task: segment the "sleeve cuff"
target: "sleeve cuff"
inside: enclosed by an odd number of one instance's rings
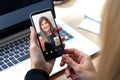
[[[50,78],[49,79],[49,74],[42,70],[38,69],[30,69],[32,70],[28,71],[25,77],[25,80],[49,80]]]

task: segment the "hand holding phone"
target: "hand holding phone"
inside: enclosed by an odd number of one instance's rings
[[[40,47],[44,56],[46,60],[47,61],[61,56],[64,52],[64,48],[63,48],[60,36],[58,32],[56,24],[52,14],[52,11],[49,9],[45,9],[47,10],[43,10],[31,13],[30,16],[31,21],[33,25],[34,26],[37,33],[38,40],[40,44]]]

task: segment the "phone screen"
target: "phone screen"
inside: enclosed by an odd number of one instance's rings
[[[33,25],[34,26],[37,33],[37,35],[40,45],[40,49],[41,47],[44,56],[46,60],[46,61],[59,57],[64,53],[64,49],[62,44],[60,36],[58,32],[56,24],[52,14],[52,11],[50,9],[46,9],[46,10],[39,11],[31,13],[30,17]]]

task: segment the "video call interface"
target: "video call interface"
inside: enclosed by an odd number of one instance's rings
[[[52,12],[50,11],[45,11],[45,12],[33,14],[31,17],[32,17],[32,20],[38,36],[40,44],[40,46],[43,52],[43,54],[46,60],[48,61],[48,60],[56,58],[60,56],[64,53],[64,51],[61,40],[60,39],[59,32],[58,34],[57,28],[55,22],[53,18]]]

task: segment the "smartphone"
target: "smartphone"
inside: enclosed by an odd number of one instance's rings
[[[52,10],[50,9],[44,9],[46,10],[35,11],[37,12],[32,12],[30,15],[30,19],[32,23],[32,24],[34,27],[37,33],[38,43],[39,41],[40,47],[41,49],[43,54],[46,61],[48,61],[52,59],[54,59],[58,57],[62,56],[63,52],[64,54],[64,49],[62,43],[59,32],[58,31],[56,23],[53,17]]]

